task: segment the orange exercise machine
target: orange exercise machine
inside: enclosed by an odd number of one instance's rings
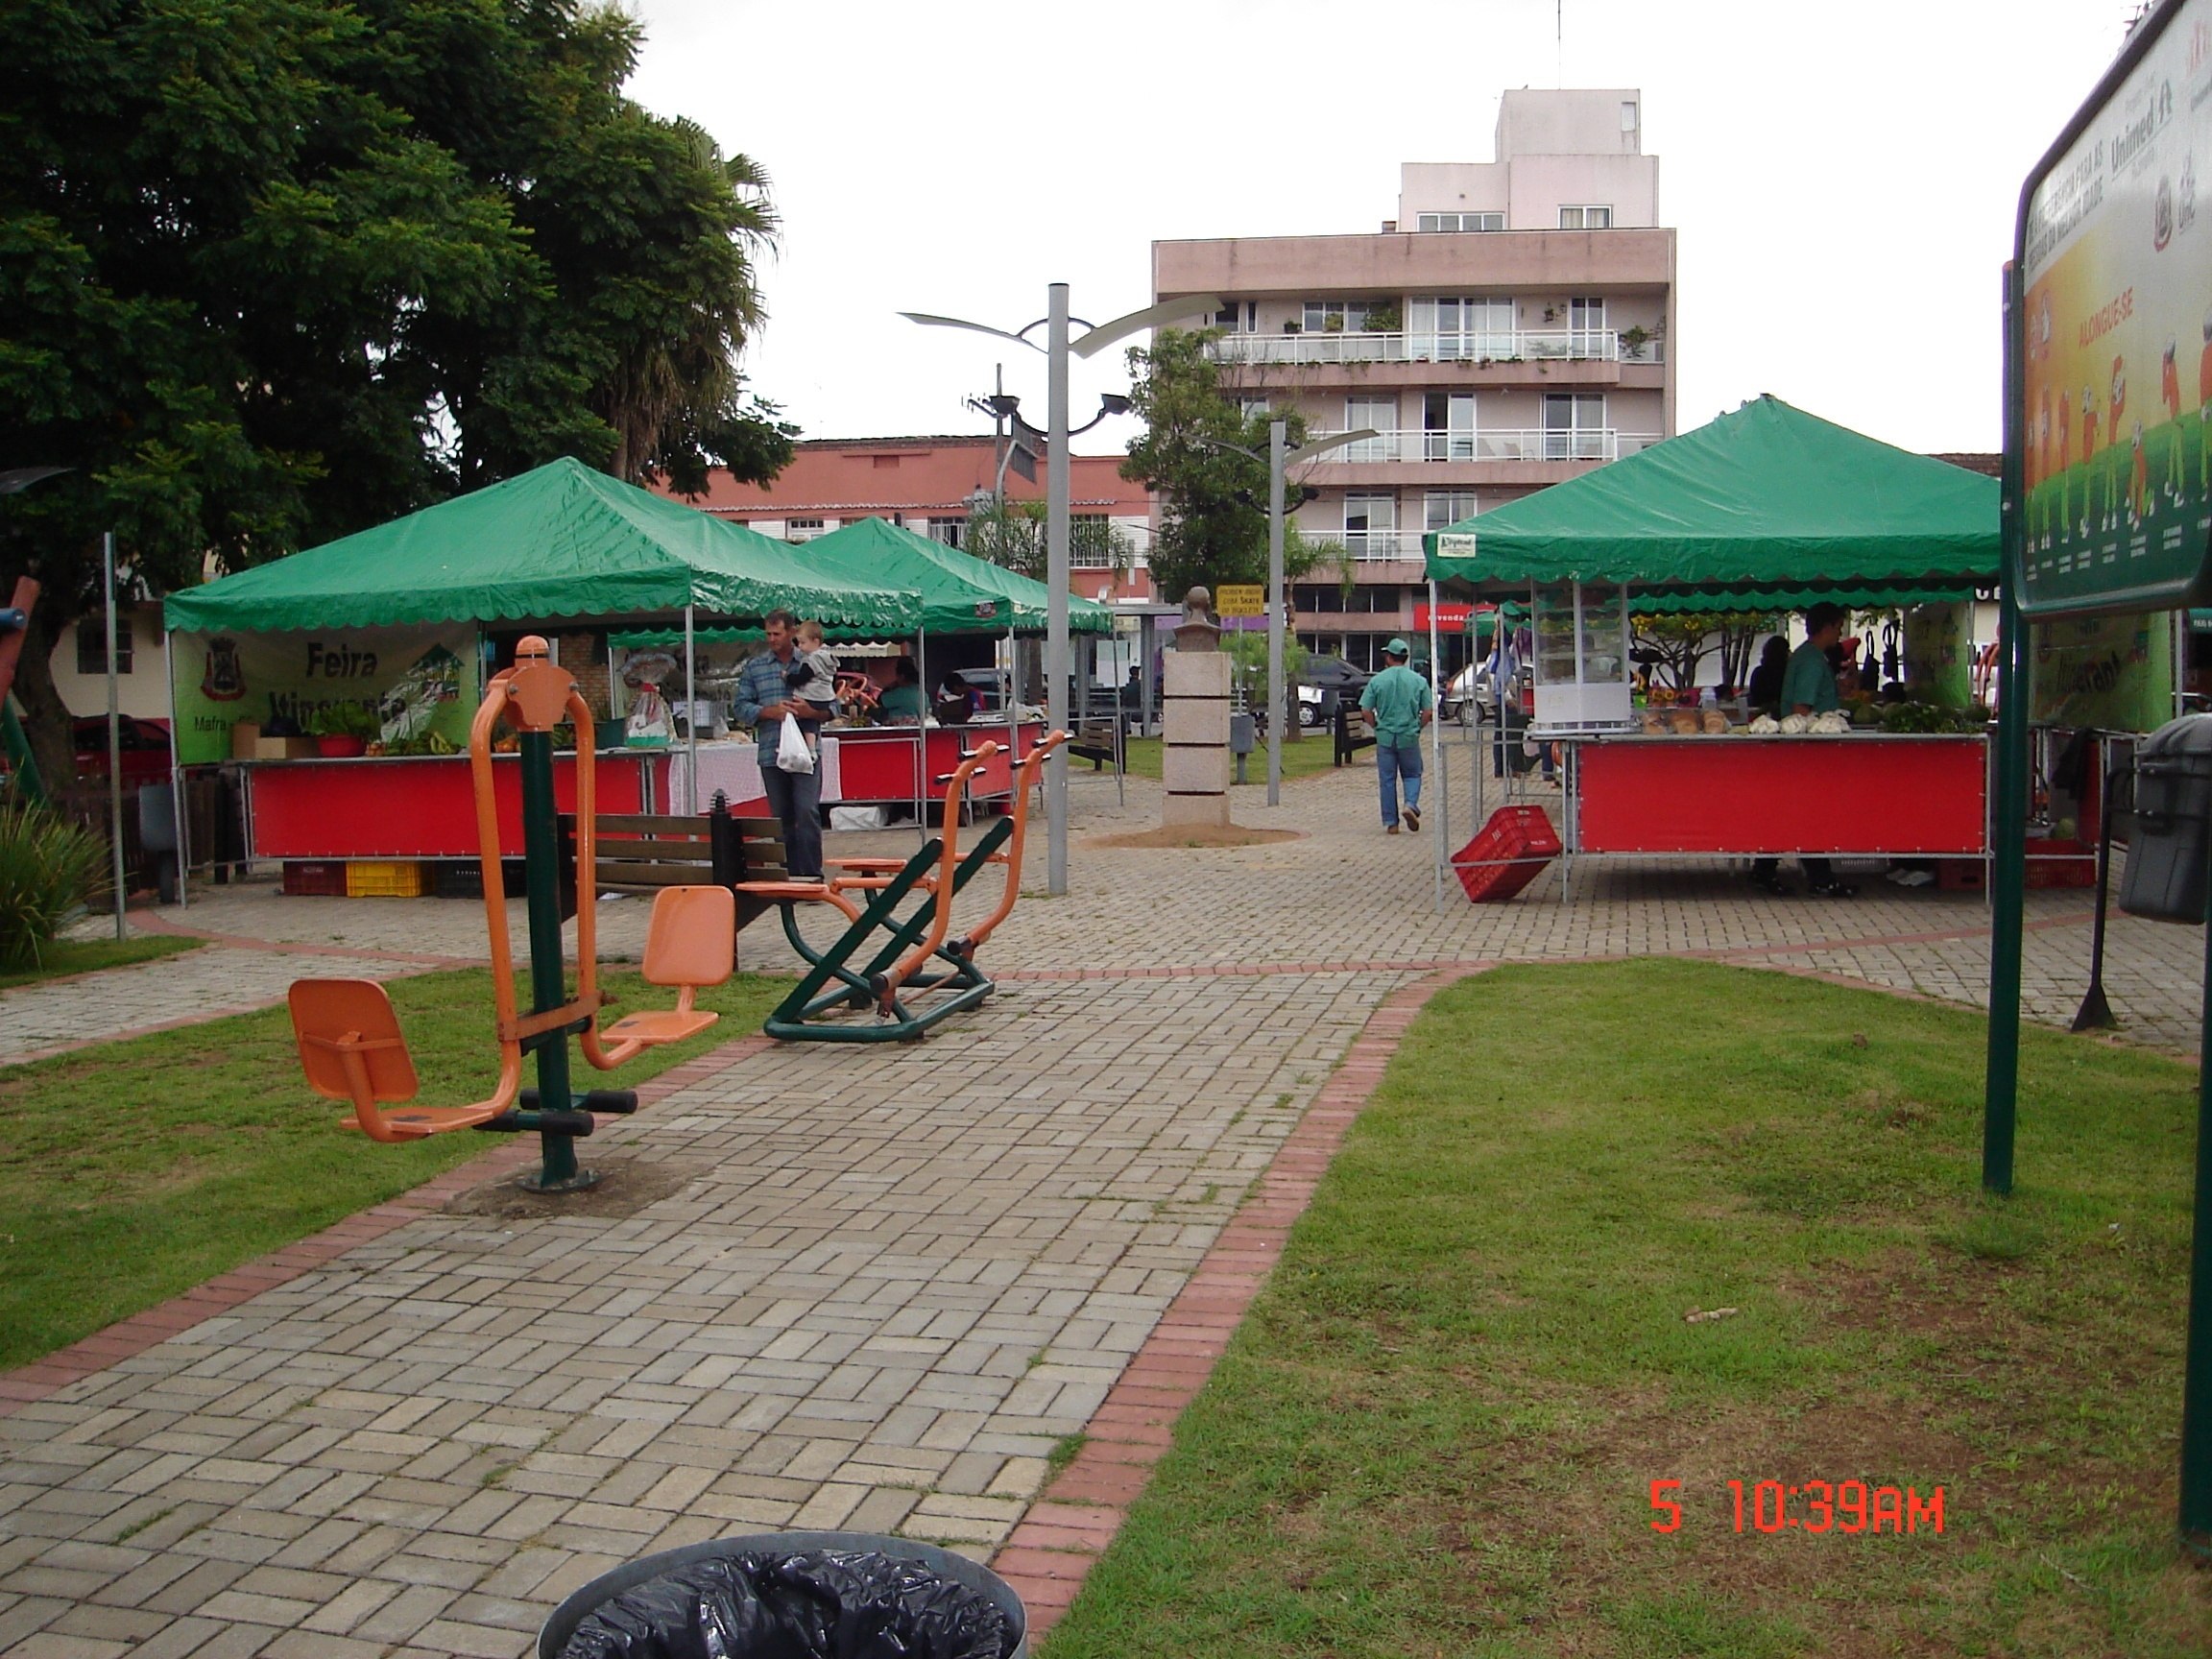
[[[359,978],[295,981],[288,1001],[309,1087],[355,1109],[346,1123],[380,1142],[397,1142],[461,1129],[541,1132],[543,1153],[541,1170],[521,1185],[542,1192],[580,1190],[597,1179],[576,1162],[573,1140],[592,1133],[595,1112],[635,1112],[635,1091],[570,1091],[567,1042],[574,1035],[588,1063],[605,1070],[650,1047],[694,1035],[720,1018],[694,1005],[698,990],[727,981],[734,967],[735,899],[725,886],[677,886],[659,893],[649,921],[642,977],[679,992],[674,1008],[632,1014],[601,1028],[601,1011],[610,999],[597,986],[594,728],[589,706],[538,636],[520,640],[515,665],[492,678],[470,729],[469,751],[493,973],[500,1074],[490,1097],[452,1108],[411,1105],[420,1082],[384,986]],[[493,732],[503,719],[518,738],[533,1007],[524,1014],[517,1002],[493,783]],[[576,739],[576,989],[570,997],[562,933],[551,733],[561,723],[573,722]],[[521,1087],[524,1055],[537,1057],[538,1087]]]

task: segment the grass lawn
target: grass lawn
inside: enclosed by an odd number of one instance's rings
[[[0,1366],[20,1364],[395,1194],[492,1147],[494,1137],[466,1131],[387,1147],[337,1125],[349,1109],[314,1094],[303,1084],[286,1012],[278,1008],[108,1045],[0,1071]],[[430,1104],[456,1104],[487,1094],[496,1078],[488,969],[397,978],[389,985]],[[703,1036],[650,1051],[611,1074],[571,1060],[578,1086],[629,1086],[726,1041],[755,1033],[788,981],[741,974],[698,998],[725,1017]],[[644,985],[634,971],[608,970],[602,981],[628,1008],[665,1005],[673,994]]]
[[[1306,732],[1299,740],[1286,740],[1282,747],[1282,776],[1286,781],[1330,772],[1334,746],[1328,731]],[[1131,738],[1125,747],[1130,774],[1158,781],[1162,776],[1163,738]],[[1265,744],[1263,738],[1246,763],[1247,787],[1264,789],[1266,779]],[[1352,764],[1372,764],[1371,756],[1363,750]],[[1071,770],[1079,772],[1088,764],[1078,759],[1070,761]]]
[[[2003,1203],[1978,1193],[1983,1022],[1970,1013],[1773,974],[1678,961],[1498,970],[1440,994],[1410,1033],[1172,1448],[1069,1616],[1044,1642],[1045,1659],[1413,1655],[1737,1656],[1948,1654],[2175,1656],[2212,1652],[2212,1575],[2179,1563],[2175,1511],[2196,1077],[2183,1064],[2050,1032],[2024,1032],[2017,1193]],[[1887,1525],[1887,1486],[1943,1498],[1940,1534],[1924,1509],[1909,1535]],[[1679,1526],[1654,1531],[1653,1481],[1678,1480]]]
[[[198,948],[206,942],[198,938],[154,935],[120,940],[62,941],[47,945],[37,967],[0,973],[0,991],[47,979],[142,963]]]

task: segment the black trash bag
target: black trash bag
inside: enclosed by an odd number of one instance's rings
[[[563,1659],[1002,1659],[1005,1647],[1005,1615],[984,1593],[942,1576],[922,1563],[871,1552],[815,1551],[793,1554],[756,1551],[696,1562],[634,1586],[593,1608],[579,1622],[563,1650]]]

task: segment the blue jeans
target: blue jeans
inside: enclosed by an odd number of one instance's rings
[[[1382,822],[1387,828],[1399,822],[1399,782],[1403,778],[1404,803],[1407,808],[1418,809],[1424,763],[1418,736],[1398,744],[1378,737],[1375,748]]]
[[[775,764],[774,751],[761,751],[762,781],[771,810],[781,823],[785,846],[787,872],[794,877],[820,877],[823,873],[823,840],[819,812],[820,772],[797,774],[784,771]]]

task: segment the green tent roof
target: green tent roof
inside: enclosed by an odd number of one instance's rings
[[[865,575],[918,590],[923,595],[926,629],[930,633],[1041,632],[1046,627],[1049,590],[1046,585],[878,517],[865,517],[807,542],[799,551],[809,566],[855,579]],[[1107,607],[1070,594],[1069,601],[1070,629],[1077,633],[1111,633],[1114,615]]]
[[[1996,579],[2000,556],[1999,481],[1896,448],[1807,414],[1770,397],[1760,397],[1705,426],[1426,537],[1428,575],[1499,585],[1580,580],[1714,592],[1743,590],[1747,608],[1767,608],[1753,593],[1852,601],[1863,590],[1957,592]]]
[[[718,616],[757,616],[779,607],[836,623],[896,632],[910,628],[915,595],[890,579],[843,580],[812,570],[800,550],[565,459],[383,525],[168,597],[164,613],[170,629],[266,631],[474,620],[635,616],[681,612],[687,604]]]

